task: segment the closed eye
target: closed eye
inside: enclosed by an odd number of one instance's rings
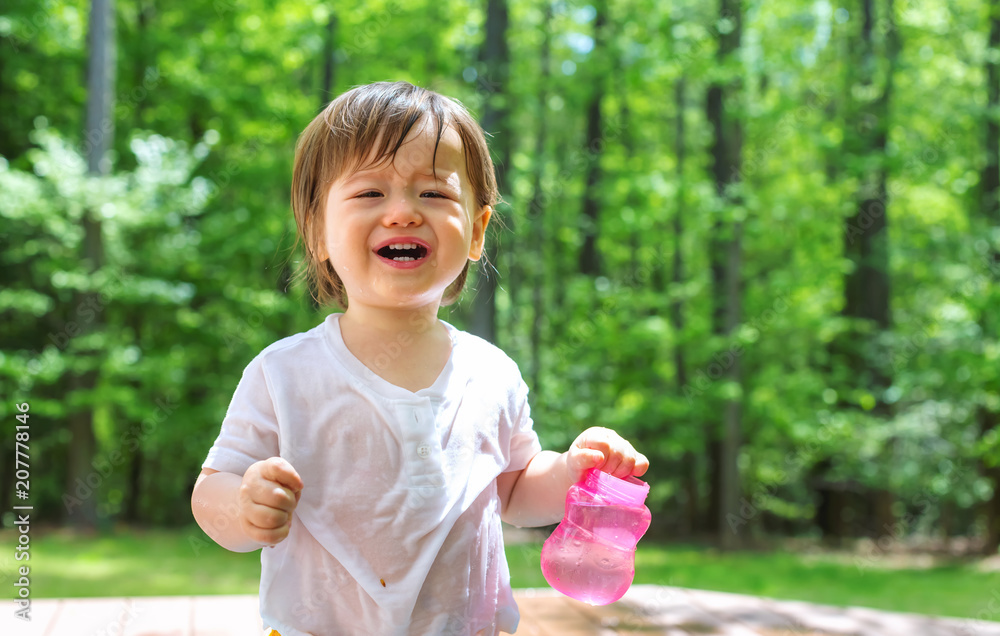
[[[376,191],[368,191],[362,193],[357,196],[357,198],[372,198],[382,196],[380,192]]]
[[[433,191],[429,191],[421,194],[422,197],[427,196],[435,198],[449,198],[444,194],[439,192]]]

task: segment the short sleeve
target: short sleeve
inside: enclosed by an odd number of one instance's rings
[[[201,467],[243,475],[252,463],[279,455],[278,425],[271,393],[265,374],[262,355],[258,355],[246,368],[234,394],[222,424],[221,431]]]
[[[512,424],[509,453],[509,463],[503,472],[511,472],[524,469],[533,457],[542,450],[538,437],[533,427],[528,400],[528,387],[518,373],[518,385],[512,396],[511,412]]]

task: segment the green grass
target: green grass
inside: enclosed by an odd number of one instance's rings
[[[979,572],[972,566],[958,563],[923,569],[858,568],[853,560],[841,556],[809,557],[790,552],[743,552],[727,553],[696,547],[642,543],[637,554],[635,583],[659,584],[740,593],[837,605],[857,605],[889,610],[973,618],[987,607],[994,594],[1000,597],[1000,572]],[[125,530],[107,535],[84,537],[65,532],[32,532],[31,555],[31,589],[33,598],[107,596],[256,594],[259,580],[259,553],[235,554],[222,549],[206,538],[197,527],[181,531],[153,530]],[[540,543],[510,546],[507,550],[513,587],[546,587],[539,566]],[[7,530],[0,533],[0,555],[13,554],[15,535]],[[13,566],[3,555],[0,565]]]
[[[198,527],[181,531],[129,529],[111,534],[86,537],[62,531],[47,533],[32,530],[30,566],[31,590],[33,598],[49,598],[226,594],[257,593],[260,573],[260,552],[237,554],[223,549],[207,538]],[[13,534],[5,530],[0,536],[0,556],[13,553]]]
[[[919,569],[889,568],[876,560],[874,567],[859,568],[853,557],[841,555],[812,556],[780,551],[767,552],[747,551],[724,553],[716,550],[673,545],[640,544],[636,561],[635,584],[657,584],[755,595],[779,599],[799,600],[838,606],[854,605],[886,610],[946,616],[1000,620],[1000,614],[986,615],[994,595],[1000,599],[1000,572],[979,572],[973,565],[959,563]],[[514,587],[542,586],[546,584],[537,566],[541,545],[510,546],[507,551]]]

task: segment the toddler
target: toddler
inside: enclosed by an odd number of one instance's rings
[[[194,489],[191,508],[201,528],[220,545],[237,553],[261,549],[260,613],[268,633],[284,636],[492,635],[515,631],[520,617],[511,593],[500,519],[520,527],[548,525],[560,521],[567,489],[593,466],[619,477],[644,474],[649,462],[621,437],[606,428],[589,428],[563,453],[542,451],[529,414],[526,386],[514,362],[496,347],[437,318],[439,308],[458,299],[471,262],[482,257],[486,229],[498,197],[493,167],[482,129],[458,102],[405,82],[380,82],[351,89],[333,101],[305,130],[297,143],[292,190],[293,212],[319,302],[342,307],[313,329],[270,344],[246,367]]]

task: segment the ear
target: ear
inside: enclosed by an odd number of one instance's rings
[[[473,220],[472,231],[472,239],[468,256],[470,260],[477,261],[481,259],[485,244],[485,232],[494,209],[489,205],[484,205],[476,214]]]

